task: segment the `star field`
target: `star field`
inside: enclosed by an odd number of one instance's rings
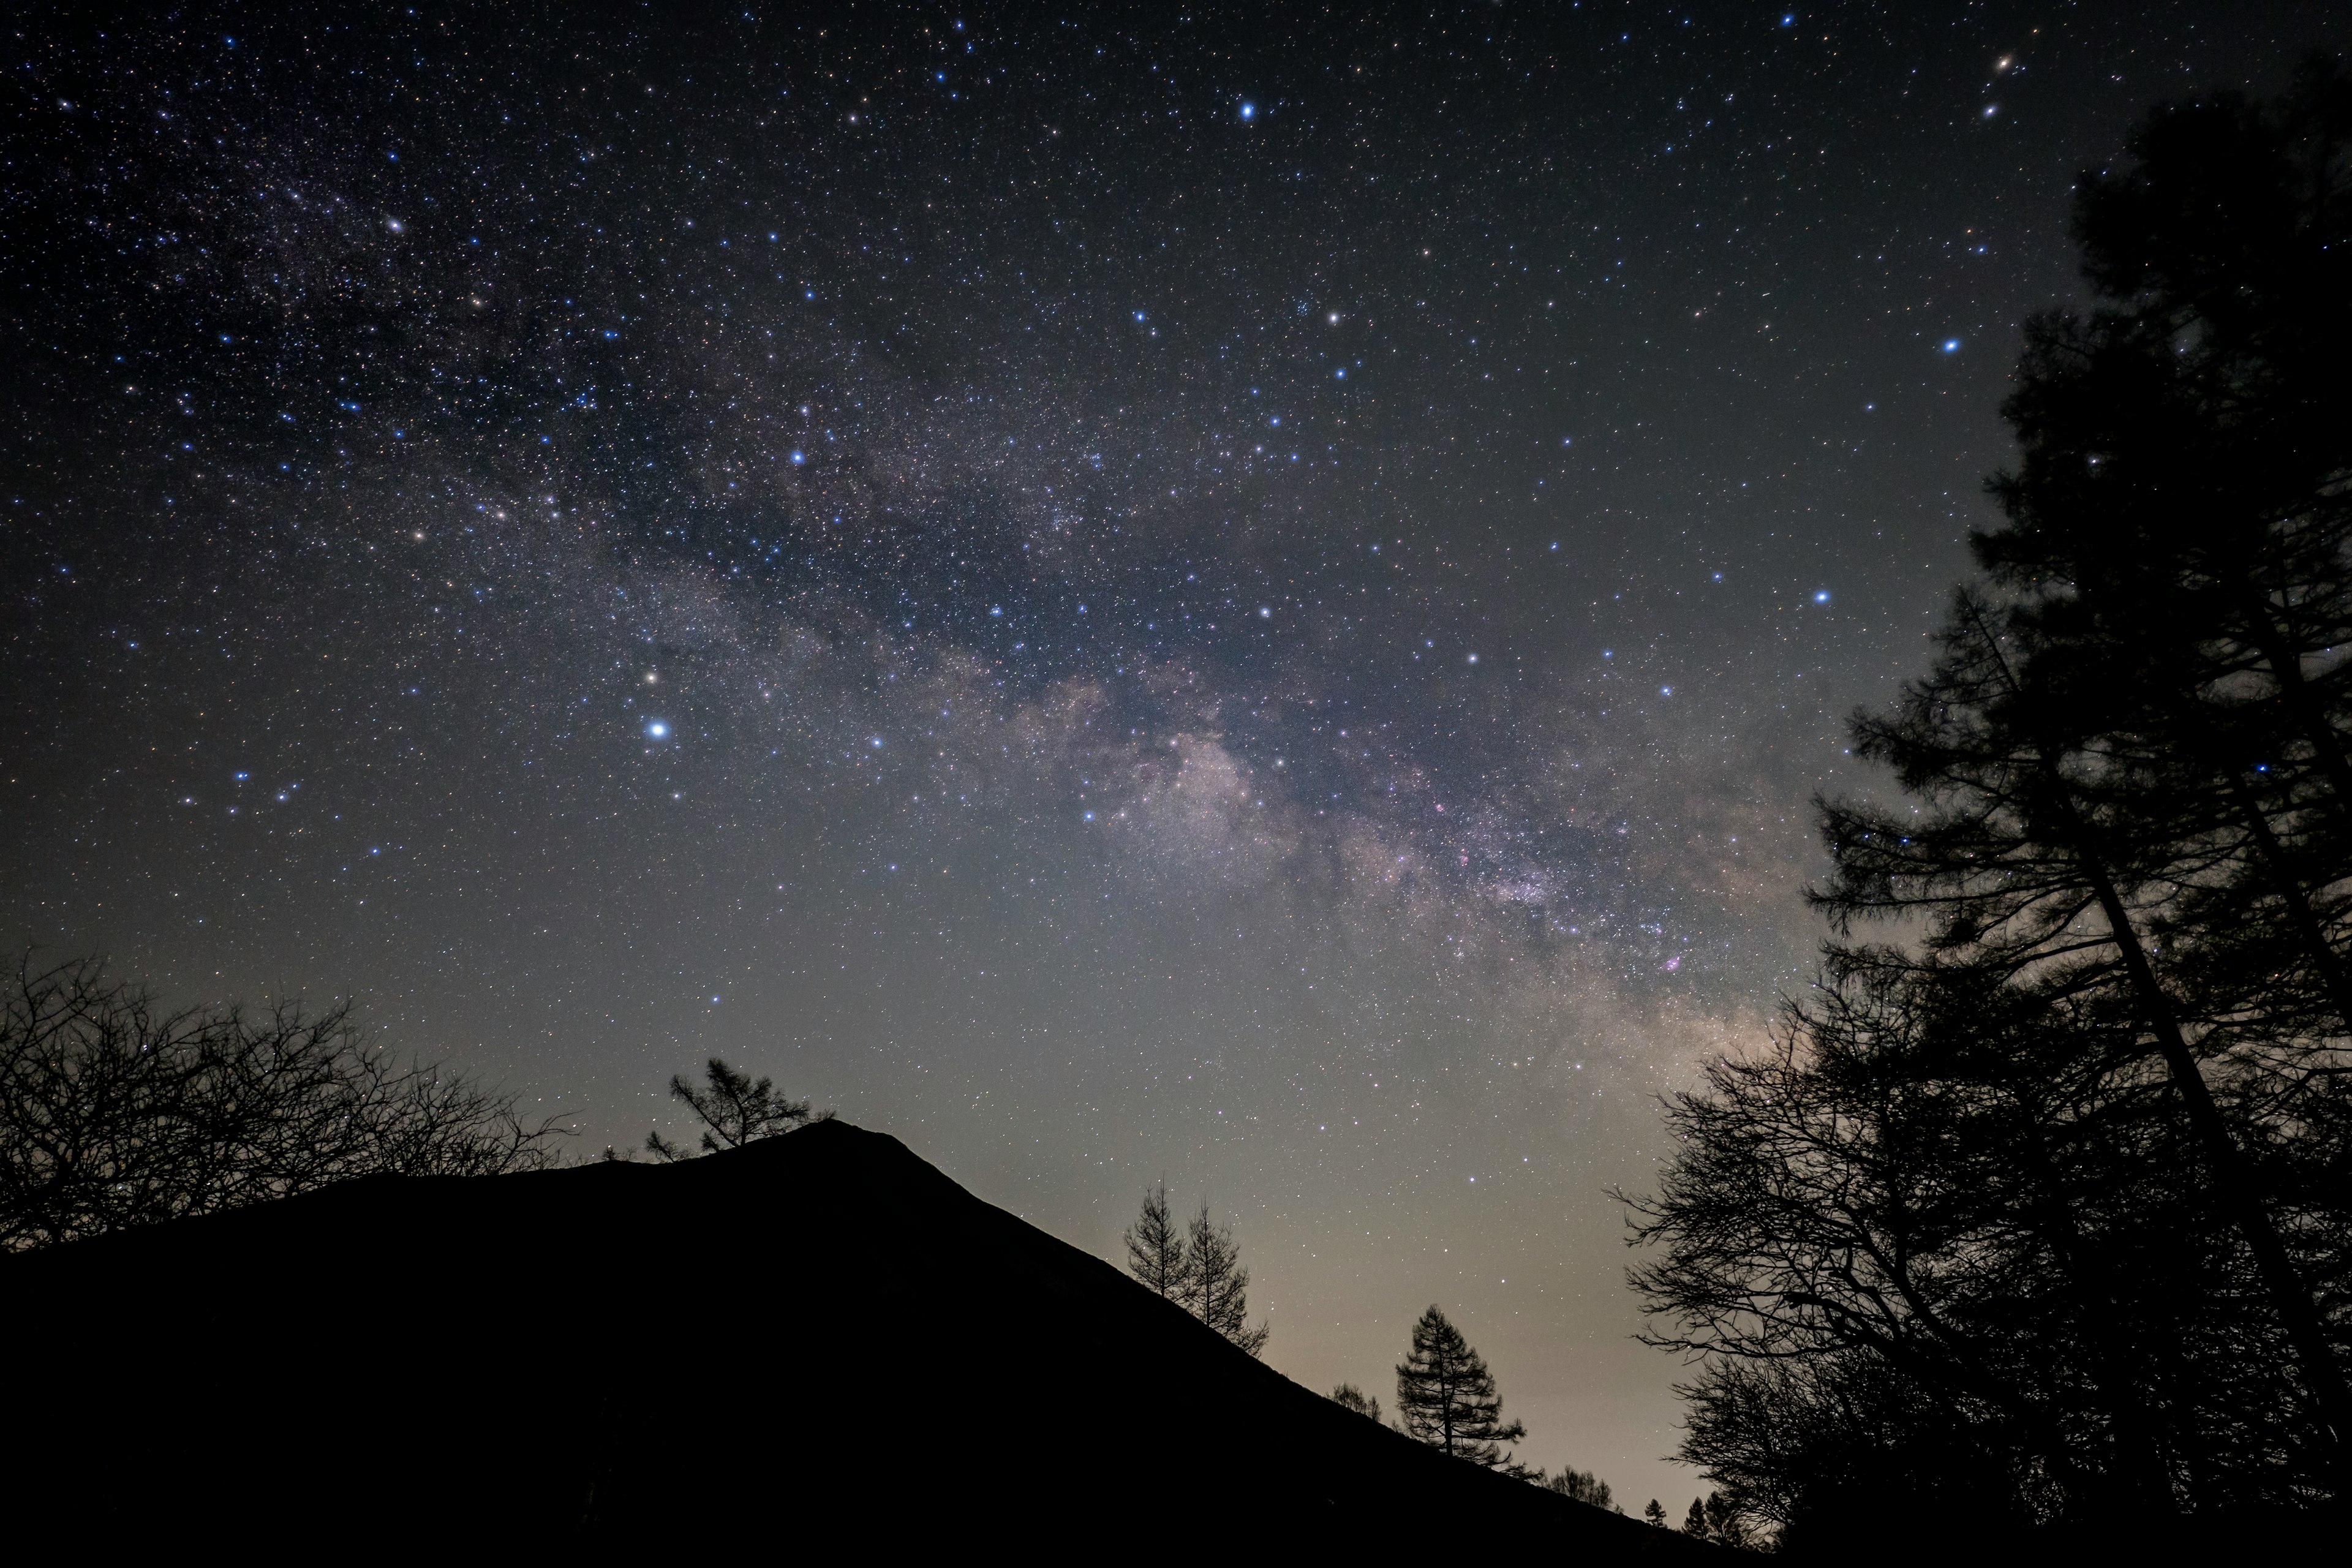
[[[2007,447],[1997,412],[2025,315],[2074,298],[2067,196],[2153,100],[2215,84],[2270,88],[2336,24],[2292,7],[1583,5],[1270,11],[1155,6],[774,8],[693,20],[659,8],[194,8],[78,18],[13,39],[5,152],[8,375],[0,933],[46,952],[100,951],[178,997],[352,994],[390,1038],[525,1089],[600,1148],[667,1121],[667,1078],[717,1052],[907,1142],[982,1194],[1104,1254],[1149,1180],[1234,1215],[1278,1366],[1313,1385],[1378,1383],[1433,1298],[1488,1354],[1535,1462],[1594,1468],[1634,1503],[1696,1487],[1670,1466],[1673,1364],[1633,1345],[1610,1184],[1643,1186],[1659,1150],[1654,1097],[1761,1030],[1811,963],[1811,793],[1855,787],[1839,721],[1913,668]]]

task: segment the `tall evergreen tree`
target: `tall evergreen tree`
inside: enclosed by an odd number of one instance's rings
[[[1246,1289],[1251,1276],[1239,1261],[1239,1250],[1230,1226],[1213,1223],[1206,1202],[1191,1223],[1185,1243],[1186,1266],[1180,1300],[1196,1318],[1253,1356],[1260,1355],[1270,1336],[1270,1324],[1248,1326]]]
[[[1405,1433],[1448,1454],[1491,1468],[1509,1467],[1501,1445],[1525,1437],[1522,1423],[1503,1423],[1495,1380],[1486,1364],[1434,1303],[1413,1324],[1409,1356],[1396,1367],[1398,1413]]]
[[[1139,1219],[1123,1233],[1129,1270],[1144,1285],[1164,1299],[1181,1301],[1190,1275],[1190,1255],[1181,1231],[1171,1216],[1164,1182],[1147,1189]]]
[[[1675,1328],[1656,1340],[1702,1355],[1684,1453],[1721,1483],[1730,1516],[1779,1521],[1784,1543],[1871,1538],[1924,1510],[2009,1525],[2352,1499],[2352,1414],[2338,1343],[2352,1259],[2352,416],[2340,369],[2352,342],[2352,81],[2317,65],[2276,105],[2219,96],[2158,111],[2134,142],[2130,167],[2086,177],[2076,221],[2096,309],[2034,321],[2008,415],[2022,461],[1993,485],[2006,521],[1973,542],[1990,582],[1958,597],[1929,669],[1889,715],[1856,721],[1857,752],[1890,766],[1910,800],[1891,807],[1822,805],[1836,877],[1816,900],[1836,928],[1826,976],[1775,1053],[1729,1063],[1670,1111],[1682,1141],[1639,1234],[1666,1251],[1635,1283]],[[1856,942],[1859,923],[1903,921],[1901,945]]]

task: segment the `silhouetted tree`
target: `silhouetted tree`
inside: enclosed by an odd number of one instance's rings
[[[1932,958],[1992,968],[2056,1004],[2129,1029],[2164,1073],[2194,1141],[2194,1169],[2241,1244],[2294,1365],[2305,1464],[2352,1495],[2352,1400],[2323,1304],[2343,1270],[2346,1039],[2352,1031],[2352,426],[2341,373],[2352,327],[2352,80],[2320,62],[2276,105],[2221,94],[2157,111],[2134,139],[2130,168],[2086,177],[2075,221],[2098,308],[2034,321],[2009,416],[2024,456],[1994,487],[2007,521],[1972,541],[1996,590],[1960,596],[1932,669],[1889,718],[1857,722],[1858,752],[1888,763],[1925,811],[1824,810],[1839,874],[1822,901],[1841,927],[1862,916],[1926,914]],[[1856,961],[1906,962],[1876,949]]]
[[[698,1143],[703,1153],[715,1152],[785,1132],[830,1116],[831,1112],[814,1112],[808,1100],[794,1100],[776,1090],[769,1077],[752,1080],[749,1074],[714,1057],[707,1062],[705,1085],[695,1086],[682,1075],[674,1076],[669,1086],[672,1096],[685,1102],[703,1126]],[[687,1150],[654,1131],[647,1134],[646,1148],[661,1161],[673,1162],[692,1157]]]
[[[1709,1537],[1709,1526],[1704,1501],[1695,1497],[1681,1530],[1685,1533],[1703,1540]]]
[[[1523,1439],[1526,1428],[1519,1422],[1502,1423],[1495,1380],[1483,1360],[1434,1303],[1414,1323],[1408,1357],[1396,1367],[1398,1416],[1406,1434],[1457,1458],[1493,1468],[1510,1466],[1500,1445]]]
[[[1164,1299],[1181,1300],[1189,1276],[1190,1256],[1181,1230],[1172,1219],[1164,1182],[1147,1189],[1139,1219],[1124,1232],[1129,1271],[1144,1285]]]
[[[2277,1467],[2298,1439],[2292,1364],[2271,1353],[2257,1280],[2200,1175],[2197,1150],[2160,1066],[2147,1063],[2128,1024],[2066,1016],[2034,993],[1968,973],[1866,968],[1815,991],[1764,1053],[1712,1066],[1706,1089],[1669,1104],[1675,1150],[1654,1196],[1637,1205],[1636,1236],[1664,1254],[1632,1276],[1654,1321],[1650,1342],[1698,1358],[1682,1451],[1748,1513],[1816,1548],[1865,1542],[1923,1510],[1990,1532],[2060,1518],[2168,1509],[2173,1475],[2192,1476],[2200,1507],[2294,1506],[2292,1475]]]
[[[1230,1226],[1213,1224],[1205,1202],[1191,1224],[1185,1246],[1186,1265],[1180,1301],[1200,1321],[1253,1356],[1260,1355],[1270,1336],[1269,1323],[1252,1328],[1246,1323],[1248,1271],[1240,1265],[1238,1248]]]
[[[1647,1503],[1643,1512],[1643,1516],[1646,1522],[1654,1527],[1664,1527],[1667,1517],[1665,1510],[1657,1500],[1654,1499]]]
[[[1856,719],[1856,752],[1891,767],[1907,802],[1821,808],[1836,876],[1815,900],[1836,928],[1823,981],[1764,1056],[1717,1065],[1705,1091],[1671,1106],[1677,1152],[1635,1231],[1664,1256],[1634,1275],[1665,1344],[1700,1358],[1683,1457],[1702,1466],[1736,1519],[1777,1523],[1784,1544],[1876,1541],[1922,1513],[1995,1527],[2194,1510],[2294,1506],[2352,1491],[2339,1305],[2352,1288],[2352,418],[2339,370],[2352,341],[2352,83],[2316,66],[2275,106],[2221,95],[2152,116],[2123,172],[2087,177],[2076,224],[2099,304],[2088,317],[2037,320],[2008,407],[2023,460],[1993,484],[2006,523],[1973,541],[1990,582],[1958,595],[1928,669],[1887,716]],[[1903,945],[1855,942],[1860,921],[1906,921]]]
[[[1382,1422],[1382,1414],[1377,1396],[1370,1395],[1351,1384],[1341,1384],[1335,1388],[1330,1396],[1334,1402],[1376,1423]]]
[[[2159,973],[2152,927],[2211,857],[2202,842],[2137,832],[2127,784],[2062,729],[2072,711],[2022,679],[2012,649],[2033,639],[2017,621],[1997,630],[1990,605],[1964,595],[1929,679],[1912,687],[1894,717],[1855,721],[1856,753],[1892,764],[1906,789],[1928,804],[1916,813],[1831,805],[1822,813],[1837,875],[1819,901],[1844,934],[1857,918],[1926,913],[1932,921],[1926,945],[1934,960],[1995,973],[2033,994],[2126,1028],[2164,1071],[2197,1141],[2198,1163],[2222,1211],[2242,1239],[2313,1394],[2323,1429],[2334,1431],[2344,1386],[2311,1292],[2268,1205],[2243,1139],[2207,1073],[2237,1079],[2251,1065],[2240,1047],[2247,1037]],[[1847,950],[1843,965],[1903,968],[1915,960],[1884,948]],[[2191,933],[2172,928],[2167,971],[2179,973],[2199,947]]]
[[[525,1123],[511,1099],[431,1064],[403,1064],[363,1044],[345,1005],[310,1015],[288,1002],[253,1015],[235,1006],[163,1010],[144,988],[108,979],[101,963],[85,958],[37,972],[22,963],[0,1000],[0,1250],[23,1250],[129,1226],[236,1207],[365,1174],[477,1174],[540,1168],[553,1160],[554,1122]]]

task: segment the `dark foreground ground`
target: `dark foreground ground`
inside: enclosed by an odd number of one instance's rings
[[[891,1138],[835,1121],[677,1166],[611,1164],[488,1179],[369,1179],[261,1207],[0,1259],[0,1325],[8,1347],[0,1527],[26,1533],[293,1542],[333,1560],[420,1539],[462,1553],[495,1542],[789,1552],[819,1542],[893,1556],[912,1551],[1224,1561],[1289,1551],[1388,1555],[1441,1545],[1481,1562],[1730,1561],[1730,1554],[1443,1457],[1349,1413],[1243,1354],[1109,1266],[973,1197]]]

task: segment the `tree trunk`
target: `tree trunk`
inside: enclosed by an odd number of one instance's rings
[[[2285,906],[2295,931],[2318,975],[2340,1023],[2352,1031],[2352,976],[2347,976],[2340,959],[2327,942],[2305,893],[2259,805],[2239,777],[2231,777],[2231,789],[2273,889]]]
[[[2252,1172],[2222,1117],[2105,864],[2089,847],[2087,831],[2063,792],[2058,804],[2074,842],[2069,847],[2100,905],[2127,974],[2207,1160],[2219,1194],[2257,1263],[2265,1289],[2296,1352],[2319,1414],[2329,1476],[2340,1500],[2352,1500],[2352,1469],[2348,1469],[2345,1436],[2352,1427],[2352,1399],[2312,1299],[2256,1190]],[[2044,762],[2045,775],[2055,791],[2065,788],[2057,770]]]

